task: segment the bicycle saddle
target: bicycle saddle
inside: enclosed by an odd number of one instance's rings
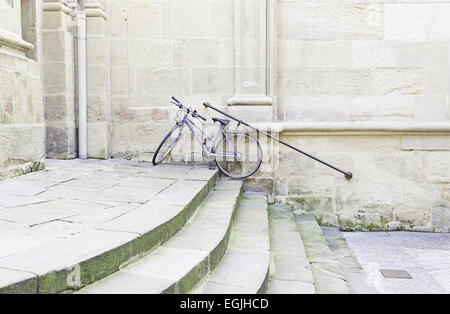
[[[227,126],[230,122],[230,120],[226,120],[217,118],[212,118],[212,119],[215,123],[218,122],[224,126]]]

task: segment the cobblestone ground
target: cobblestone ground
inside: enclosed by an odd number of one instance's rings
[[[450,293],[450,234],[441,234],[398,232],[381,232],[377,233],[344,233],[345,238],[368,276],[368,283],[382,293],[407,294],[430,293]],[[379,269],[405,270],[409,272],[413,279],[385,279]]]

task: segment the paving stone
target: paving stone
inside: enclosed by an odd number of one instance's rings
[[[181,205],[165,205],[163,206],[158,203],[149,203],[151,204],[142,205],[137,208],[126,213],[99,226],[99,228],[104,230],[121,231],[143,234],[147,233],[165,223],[174,217],[183,212],[185,206]]]
[[[378,292],[374,287],[369,286],[366,274],[354,255],[353,251],[349,247],[343,235],[338,228],[330,227],[321,227],[322,230],[330,248],[333,252],[340,265],[340,270],[343,271],[350,293],[355,294],[377,294]]]
[[[172,248],[183,249],[205,251],[211,251],[217,247],[217,246],[225,236],[228,229],[228,225],[214,225],[206,224],[192,223],[187,225],[187,226],[171,239],[171,241],[164,246]]]
[[[133,242],[137,237],[136,235],[125,233],[92,230],[85,233],[76,235],[67,239],[60,240],[24,251],[19,253],[0,258],[0,267],[35,273],[40,277],[39,293],[56,293],[79,288],[78,284],[83,285],[90,283],[106,276],[117,270],[121,264],[140,253],[140,246]],[[69,281],[77,267],[79,265],[79,276],[80,281]]]
[[[237,285],[243,287],[254,288],[253,293],[257,293],[259,288],[262,286],[267,276],[269,267],[269,252],[257,252],[243,251],[231,248],[228,251],[217,269],[207,281],[217,283],[228,285]]]
[[[5,208],[19,207],[20,206],[35,204],[46,202],[53,200],[55,198],[40,197],[42,196],[36,197],[19,196],[9,195],[5,195],[0,193],[0,205]]]
[[[12,180],[7,180],[0,183],[0,194],[12,195],[17,196],[33,196],[45,192],[46,188],[37,184],[28,182],[20,182]]]
[[[208,281],[194,291],[191,293],[196,294],[243,294],[247,295],[250,294],[254,294],[254,288],[252,287],[240,287],[242,286],[224,284],[213,282]]]
[[[315,292],[313,277],[311,272],[310,263],[307,257],[301,236],[298,230],[292,210],[289,206],[283,205],[270,206],[270,231],[271,255],[271,279],[268,286],[268,293],[278,294],[283,293],[311,293]]]
[[[50,271],[63,269],[81,262],[85,259],[95,257],[97,254],[106,252],[110,249],[117,247],[137,238],[137,236],[132,234],[96,230],[92,230],[81,234],[79,234],[67,239],[63,239],[16,254],[1,258],[0,261],[0,267],[11,268],[35,273],[41,275],[48,273]]]
[[[208,251],[192,250],[186,250],[162,247],[161,247],[146,258],[130,266],[123,269],[122,272],[135,274],[150,277],[166,279],[176,281],[182,278],[190,271],[204,262],[206,269],[207,266]]]
[[[0,294],[6,293],[11,294],[33,294],[37,293],[37,276],[30,273],[12,270],[0,268]]]
[[[289,280],[271,279],[267,293],[270,294],[315,294],[314,284],[310,282],[292,281]]]
[[[78,292],[80,294],[89,294],[93,293],[98,294],[155,294],[170,289],[170,287],[174,285],[174,281],[159,278],[143,276],[124,272],[117,272],[106,279],[95,283]]]
[[[339,228],[331,227],[321,227],[322,231],[324,235],[327,239],[334,238],[343,238],[343,236]]]
[[[315,289],[317,294],[349,294],[349,289],[346,283],[346,279],[341,272],[337,271],[336,267],[334,267],[328,263],[312,263],[311,266],[311,270],[313,274],[314,280]]]
[[[233,230],[233,234],[230,243],[230,247],[242,250],[255,251],[270,251],[270,242],[268,237],[266,233],[262,232],[260,234],[248,233],[244,231],[239,231]]]
[[[98,227],[101,225],[111,221],[143,205],[136,203],[131,203],[127,204],[125,203],[118,206],[108,207],[87,212],[66,218],[63,219],[66,221],[78,224],[87,225],[93,227]],[[103,204],[108,206],[111,204]]]
[[[8,231],[12,229],[16,229],[25,227],[27,225],[22,224],[5,221],[0,220],[0,234],[6,231]]]
[[[309,264],[305,264],[301,259],[299,263],[299,257],[292,255],[273,255],[274,269],[274,273],[272,278],[276,279],[285,280],[305,282],[313,283],[313,278]]]
[[[68,217],[88,211],[105,208],[105,206],[100,205],[89,202],[76,200],[55,200],[49,202],[27,205],[20,207],[12,208],[0,211],[0,219],[30,225],[34,225]]]
[[[387,233],[383,236],[373,233],[344,233],[344,236],[358,260],[362,265],[368,281],[371,287],[375,288],[380,293],[407,293],[411,294],[422,293],[450,293],[448,279],[450,276],[449,269],[450,250],[448,250],[446,240],[447,234],[428,234],[404,232]],[[379,271],[381,269],[390,269],[405,270],[409,272],[413,278],[408,280],[396,279],[387,279],[382,276]]]
[[[334,254],[331,250],[321,228],[319,226],[314,216],[306,214],[296,214],[295,217],[299,230],[303,240],[308,259],[311,264],[311,269],[317,294],[349,294],[349,288],[347,284],[345,275],[343,273],[339,262]]]

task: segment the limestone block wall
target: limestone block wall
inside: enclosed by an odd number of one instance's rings
[[[74,22],[71,9],[67,1],[56,1],[46,0],[42,11],[43,21],[43,41],[42,45],[43,53],[43,60],[45,107],[46,135],[46,149],[47,157],[54,158],[68,159],[77,157],[77,111],[76,94],[75,35]]]
[[[314,130],[305,126],[304,130],[294,129],[282,133],[282,139],[317,155],[326,160],[354,173],[354,178],[350,181],[345,180],[343,176],[324,166],[281,147],[279,156],[280,160],[274,175],[274,192],[277,200],[291,203],[298,209],[314,212],[323,224],[338,225],[350,230],[359,229],[375,230],[394,229],[449,232],[450,206],[449,192],[450,166],[450,136],[447,129],[423,132],[416,130],[395,131],[392,129],[365,131],[338,129],[332,131]]]
[[[203,112],[202,103],[207,101],[226,109],[227,100],[233,95],[234,84],[233,59],[233,1],[225,0],[195,0],[191,1],[177,0],[172,1],[150,0],[111,0],[102,2],[108,17],[109,56],[110,64],[112,134],[111,139],[111,155],[118,158],[132,158],[149,161],[162,138],[171,128],[177,109],[169,103],[170,97],[174,95]]]
[[[388,1],[381,0],[341,1],[284,1],[278,1],[278,78],[279,120],[288,121],[449,121],[448,100],[450,85],[449,77],[450,5],[449,1]]]
[[[316,213],[324,224],[339,225],[349,229],[400,229],[430,231],[450,231],[450,201],[449,197],[450,177],[449,77],[450,1],[278,1],[278,76],[277,89],[279,129],[282,138],[343,168],[354,172],[355,178],[349,182],[340,175],[285,148],[280,148],[278,168],[274,168],[273,192],[277,200],[290,202],[298,208]]]
[[[35,46],[25,41],[22,36],[21,0],[8,1],[2,0],[0,4],[0,179],[40,169],[44,166],[44,138],[45,134],[44,125],[41,73]],[[35,21],[34,26],[39,25],[40,20],[35,10],[26,15]],[[30,53],[36,56],[36,60],[30,59],[25,54]],[[41,7],[41,1],[36,1],[36,8]],[[24,27],[23,32],[27,33],[29,29]],[[32,23],[24,23],[25,27]]]

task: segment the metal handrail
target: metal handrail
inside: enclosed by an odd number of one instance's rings
[[[230,118],[247,127],[276,141],[302,154],[332,169],[345,175],[346,180],[350,180],[353,178],[353,174],[350,172],[342,170],[316,157],[295,147],[292,145],[283,141],[282,140],[271,135],[254,127],[247,123],[229,114],[222,111],[217,108],[206,102],[203,105],[208,108],[210,108],[216,111],[229,118]]]

